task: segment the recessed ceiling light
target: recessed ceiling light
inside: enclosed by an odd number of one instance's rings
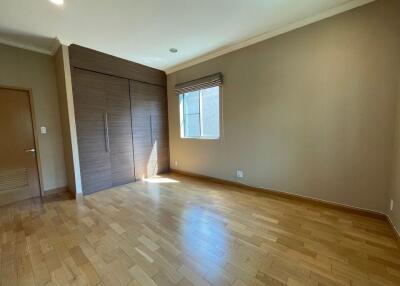
[[[49,1],[57,5],[62,5],[64,2],[64,0],[51,0]]]
[[[171,48],[168,50],[172,53],[176,53],[179,51],[175,48]]]

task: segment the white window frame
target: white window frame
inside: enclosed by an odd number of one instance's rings
[[[202,92],[204,89],[200,90],[199,101],[199,108],[200,132],[200,136],[185,136],[184,117],[184,103],[183,105],[184,97],[184,93],[179,94],[179,103],[180,125],[180,137],[181,139],[196,140],[218,140],[221,138],[222,128],[222,88],[220,85],[218,89],[219,105],[219,135],[218,137],[208,136],[202,136],[203,131],[202,112],[201,113],[202,107]]]

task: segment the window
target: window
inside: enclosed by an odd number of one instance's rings
[[[176,94],[179,95],[180,108],[181,138],[212,139],[216,139],[220,138],[220,93],[223,82],[223,77],[221,73],[216,73],[196,79],[176,84],[175,89]]]
[[[184,138],[213,139],[218,139],[220,136],[220,86],[214,86],[214,87],[192,91],[180,94],[180,106],[181,130],[181,137]]]

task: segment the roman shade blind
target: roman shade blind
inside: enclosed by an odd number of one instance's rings
[[[191,81],[180,83],[175,85],[175,90],[176,94],[181,94],[209,88],[217,86],[221,86],[223,81],[223,78],[221,73],[217,73],[215,74],[214,74],[197,79]]]

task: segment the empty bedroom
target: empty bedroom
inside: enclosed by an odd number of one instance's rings
[[[0,0],[0,286],[92,285],[97,286],[263,286],[399,286],[400,279],[400,1],[395,0],[88,0]]]

